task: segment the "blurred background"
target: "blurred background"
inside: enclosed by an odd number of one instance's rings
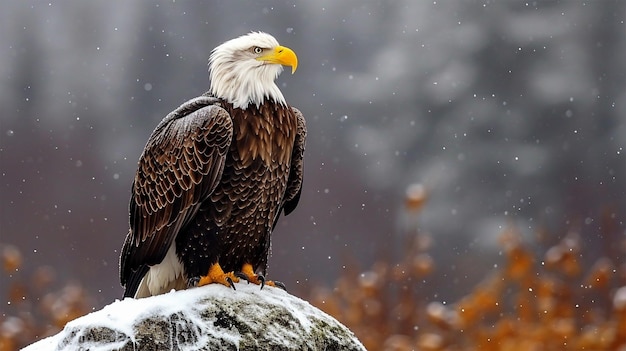
[[[1,275],[1,287],[33,275],[38,267],[48,267],[59,283],[78,281],[93,298],[92,308],[99,308],[123,296],[118,277],[118,255],[128,227],[128,202],[137,160],[152,129],[171,109],[208,89],[207,59],[214,46],[250,31],[267,31],[299,55],[299,67],[294,76],[284,72],[277,81],[289,103],[304,112],[308,127],[304,188],[299,206],[292,215],[282,218],[274,234],[268,277],[282,281],[296,294],[309,285],[331,285],[349,264],[368,267],[381,257],[396,257],[412,232],[428,233],[433,242],[429,252],[438,264],[435,276],[416,283],[427,299],[450,300],[461,296],[503,259],[497,237],[512,226],[531,247],[540,239],[549,244],[561,240],[567,231],[576,230],[589,257],[604,255],[626,237],[626,1],[325,1],[296,2],[108,1],[14,1],[0,4],[0,245],[21,251],[19,271]],[[407,192],[427,200],[418,213],[406,205]],[[0,289],[2,315],[11,312],[4,289]]]

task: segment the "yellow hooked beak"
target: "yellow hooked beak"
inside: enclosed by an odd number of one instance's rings
[[[277,46],[272,52],[266,55],[256,58],[258,60],[276,64],[280,64],[286,66],[290,66],[292,69],[292,74],[296,71],[298,63],[297,57],[294,51],[286,47],[282,46]]]

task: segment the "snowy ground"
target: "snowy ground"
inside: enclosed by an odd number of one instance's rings
[[[264,345],[283,345],[294,350],[318,342],[335,344],[341,342],[351,345],[347,349],[364,349],[358,340],[344,327],[331,317],[304,301],[277,288],[266,287],[262,290],[256,285],[238,283],[236,291],[218,284],[136,300],[128,298],[106,306],[101,310],[86,315],[68,323],[60,333],[26,347],[23,351],[88,349],[93,350],[107,350],[123,348],[127,343],[143,347],[142,332],[150,338],[159,338],[158,330],[149,329],[163,321],[170,324],[165,333],[169,344],[176,349],[195,348],[199,346],[220,343],[232,344],[243,349],[249,340]],[[343,329],[345,340],[323,340],[319,335],[327,334],[331,339],[340,338]],[[150,326],[143,331],[142,323]],[[259,335],[271,340],[261,340]],[[177,334],[185,334],[182,338]]]

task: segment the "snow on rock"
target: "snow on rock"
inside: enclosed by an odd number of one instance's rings
[[[266,286],[261,290],[257,285],[238,283],[235,290],[217,284],[140,299],[127,298],[113,303],[100,310],[69,322],[61,332],[26,347],[23,351],[74,350],[106,351],[111,350],[312,350],[366,350],[349,329],[341,324],[337,320],[306,302],[280,289]]]

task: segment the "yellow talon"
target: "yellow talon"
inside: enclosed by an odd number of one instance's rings
[[[232,272],[225,273],[219,264],[220,263],[215,263],[210,267],[208,272],[206,276],[201,276],[197,286],[202,286],[214,283],[218,283],[230,287],[235,288],[232,283],[239,282],[239,278]]]
[[[254,273],[254,271],[252,265],[248,263],[247,263],[242,266],[241,273],[245,276],[247,281],[257,285],[261,285],[261,280],[260,280],[258,275]]]
[[[270,280],[265,282],[265,285],[275,287],[279,287],[284,290],[285,290],[284,286],[282,287],[278,285],[273,281]]]
[[[285,285],[279,282],[275,282],[270,280],[266,280],[264,276],[260,274],[256,274],[251,264],[247,263],[242,266],[241,271],[234,274],[237,276],[248,281],[249,282],[261,286],[261,289],[266,285],[280,288],[286,290]]]

